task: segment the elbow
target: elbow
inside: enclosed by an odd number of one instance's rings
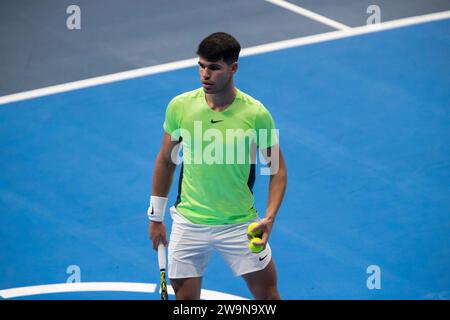
[[[285,183],[286,185],[287,181],[287,170],[285,166],[282,166],[278,168],[278,170],[272,174],[271,179],[275,178],[277,180]]]
[[[156,160],[160,165],[170,170],[173,170],[176,166],[176,165],[172,160],[170,157],[166,157],[161,153],[159,153]]]
[[[279,175],[281,180],[284,181],[285,185],[287,182],[287,170],[284,166],[282,169],[281,167],[278,173]]]
[[[287,184],[287,168],[286,163],[283,157],[281,161],[280,160],[280,164],[279,173],[282,180],[283,180],[285,185]]]

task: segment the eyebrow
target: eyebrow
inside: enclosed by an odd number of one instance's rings
[[[197,63],[201,66],[215,67],[219,67],[220,69],[221,65],[220,64],[212,63],[208,65],[200,62]]]

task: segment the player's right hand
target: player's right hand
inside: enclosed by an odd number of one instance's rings
[[[166,230],[164,224],[161,222],[150,221],[149,230],[149,235],[151,242],[152,240],[153,249],[157,251],[159,243],[162,242],[166,247],[168,244],[166,236]]]

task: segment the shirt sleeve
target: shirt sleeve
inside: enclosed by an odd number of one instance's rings
[[[179,105],[175,99],[172,99],[169,103],[166,109],[165,120],[163,126],[164,129],[168,134],[172,136],[173,140],[179,140],[180,136],[181,136],[180,132],[181,124],[181,105]]]
[[[265,149],[273,146],[278,144],[278,140],[277,131],[275,128],[275,124],[272,116],[268,110],[263,106],[262,106],[256,116],[255,122],[257,141],[256,140],[257,147],[261,149]]]

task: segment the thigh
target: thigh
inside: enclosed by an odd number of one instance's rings
[[[213,234],[213,242],[214,248],[216,248],[232,270],[235,276],[240,276],[244,274],[261,270],[267,266],[271,259],[271,249],[269,243],[267,243],[266,248],[259,253],[255,253],[251,252],[248,246],[249,242],[247,235],[247,227],[252,221],[245,224],[242,224],[225,227],[216,228]]]
[[[257,271],[245,274],[242,276],[246,282],[248,287],[252,293],[255,299],[270,300],[275,300],[280,299],[277,286],[277,275],[274,261],[275,260],[271,259],[268,265],[264,269]]]
[[[210,232],[208,227],[193,224],[183,217],[172,207],[171,212],[173,220],[172,228],[170,236],[168,252],[168,277],[171,279],[182,279],[202,277],[203,274],[212,252],[209,241],[210,239]]]

